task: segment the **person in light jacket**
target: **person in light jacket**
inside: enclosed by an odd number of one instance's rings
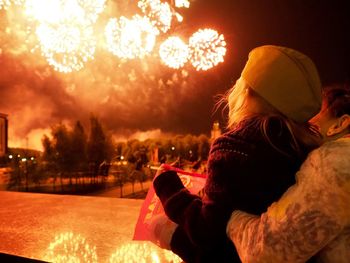
[[[297,179],[296,184],[289,188],[279,201],[274,203],[260,216],[256,216],[240,211],[234,211],[227,225],[227,234],[234,244],[243,263],[286,263],[291,262],[295,263],[307,261],[310,257],[316,254],[315,261],[326,263],[350,263],[350,88],[345,86],[334,86],[324,89],[324,101],[321,112],[311,121],[318,125],[325,142],[321,147],[311,152],[296,175]]]

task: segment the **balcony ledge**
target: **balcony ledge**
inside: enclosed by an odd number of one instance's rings
[[[70,257],[84,257],[90,258],[91,262],[122,262],[126,260],[130,261],[129,257],[134,257],[137,252],[139,257],[149,257],[150,251],[154,258],[154,253],[165,253],[149,242],[132,241],[134,229],[143,200],[97,197],[26,193],[0,191],[0,253],[4,253],[29,258],[46,261],[63,261]],[[153,262],[147,258],[145,262]]]

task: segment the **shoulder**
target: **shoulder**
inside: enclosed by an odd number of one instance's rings
[[[291,146],[291,134],[285,122],[279,117],[271,116],[267,118],[262,117],[260,118],[256,117],[242,121],[233,129],[223,134],[213,142],[210,153],[215,153],[216,151],[237,156],[245,157],[257,155],[261,158],[265,158],[262,153],[275,156],[284,155],[293,156],[297,155],[295,151]]]
[[[216,160],[224,158],[224,159],[231,158],[242,161],[247,159],[253,153],[255,148],[255,144],[248,139],[246,137],[236,133],[235,131],[231,131],[222,135],[215,140],[212,145],[210,150],[209,157],[209,161]]]
[[[325,168],[346,167],[350,168],[350,138],[342,138],[337,140],[324,143],[322,146],[316,149],[310,153],[305,163],[310,163],[316,165],[320,168]]]
[[[328,188],[331,184],[333,188],[342,188],[350,193],[350,138],[346,138],[328,142],[324,144],[320,147],[311,152],[302,166],[298,175],[299,180],[309,181],[312,180],[318,182],[318,185],[322,183],[328,186]]]
[[[350,138],[340,138],[340,139],[328,142],[324,144],[316,150],[314,151],[318,151],[320,155],[325,158],[332,158],[335,156],[340,157],[340,154],[348,154],[350,153]],[[349,156],[343,156],[346,158],[350,158],[349,154]]]
[[[228,176],[228,174],[232,174],[233,172],[238,175],[241,174],[240,171],[247,171],[246,167],[249,167],[249,163],[251,162],[254,151],[254,144],[249,143],[245,138],[238,135],[233,132],[229,132],[224,134],[215,140],[212,145],[209,155],[207,166],[208,170],[208,176],[206,185],[208,191],[208,184],[212,192],[215,187],[215,191],[222,191],[223,187],[228,185],[230,180],[233,180],[232,176]]]

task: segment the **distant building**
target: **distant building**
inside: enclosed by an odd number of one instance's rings
[[[7,115],[2,113],[0,113],[0,157],[5,155],[7,153],[8,143],[8,122]]]
[[[221,135],[221,130],[219,126],[219,121],[218,123],[217,121],[213,123],[213,127],[211,131],[211,139],[212,141]]]
[[[156,147],[152,149],[151,154],[151,160],[152,164],[159,164],[158,148],[159,147]]]

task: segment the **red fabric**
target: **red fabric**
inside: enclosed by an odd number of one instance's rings
[[[151,185],[148,192],[145,200],[141,208],[137,223],[135,227],[133,240],[150,240],[149,231],[149,224],[152,218],[157,215],[164,213],[164,210],[161,203],[154,190],[153,185]],[[178,168],[167,165],[167,169],[176,171],[178,173],[183,184],[191,193],[196,194],[203,188],[205,184],[205,180],[206,176],[200,174],[184,171]]]

